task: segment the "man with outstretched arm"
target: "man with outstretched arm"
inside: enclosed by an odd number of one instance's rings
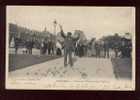
[[[74,42],[75,42],[79,39],[79,35],[77,38],[73,38],[72,35],[72,33],[71,32],[67,32],[67,35],[64,34],[61,24],[60,27],[60,31],[61,35],[64,39],[64,65],[66,68],[67,64],[67,56],[69,59],[69,63],[72,68],[73,64],[72,57],[72,53],[74,46]]]

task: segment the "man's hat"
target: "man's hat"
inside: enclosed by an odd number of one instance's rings
[[[70,32],[66,33],[69,35],[72,35],[72,33]]]

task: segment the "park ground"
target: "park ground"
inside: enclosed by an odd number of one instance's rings
[[[87,57],[83,57],[81,58],[77,57],[73,57],[74,65],[73,67],[67,66],[68,67],[64,67],[63,63],[64,59],[63,57],[53,56],[48,56],[30,55],[20,54],[16,55],[14,54],[10,54],[9,57],[9,62],[10,76],[19,76],[17,77],[23,76],[48,77],[70,77],[89,78],[102,78],[121,79],[126,79],[130,80],[132,77],[132,68],[131,59],[129,58],[103,58]]]

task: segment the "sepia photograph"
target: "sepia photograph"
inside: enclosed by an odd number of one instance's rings
[[[6,89],[13,89],[36,90],[117,90],[126,90],[135,91],[135,45],[135,7],[92,6],[7,6],[6,9],[6,83]]]

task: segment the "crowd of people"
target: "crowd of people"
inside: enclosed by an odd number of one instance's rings
[[[78,44],[74,47],[76,48],[75,51],[75,55],[79,56],[80,57],[84,56],[93,57],[100,57],[98,58],[103,57],[107,57],[108,59],[110,55],[109,51],[110,53],[110,49],[108,45],[109,45],[109,44],[102,41],[95,41],[95,40],[91,42],[86,45],[80,44],[82,43],[76,43]]]
[[[16,37],[15,36],[14,41],[15,54],[18,54],[18,49],[23,48],[23,53],[26,54],[32,54],[33,48],[39,49],[40,51],[40,55],[45,55],[46,54],[50,55],[54,55],[55,43],[50,40],[43,39],[41,42],[36,41],[32,39],[28,39],[21,44],[20,41],[20,39]]]
[[[99,57],[109,58],[113,56],[116,57],[131,57],[132,47],[132,41],[128,39],[124,38],[121,38],[123,39],[119,42],[115,42],[112,46],[109,41],[97,40],[95,39],[88,43],[86,45],[79,42],[76,43],[75,48],[75,55],[80,57],[85,56],[92,57],[96,57],[101,58]],[[112,53],[113,51],[113,55]]]
[[[78,37],[73,37],[71,32],[64,33],[63,30],[62,26],[60,24],[60,32],[61,36],[64,40],[65,41],[61,42],[56,39],[52,39],[47,37],[41,39],[41,41],[38,41],[34,39],[31,37],[23,42],[22,48],[24,48],[23,51],[24,54],[32,54],[33,52],[33,48],[36,48],[40,50],[40,55],[55,55],[60,56],[64,55],[64,66],[67,66],[67,58],[69,58],[69,62],[72,67],[73,65],[72,58],[72,54],[76,55],[74,56],[85,57],[95,57],[99,58],[103,57],[105,58],[109,58],[111,57],[110,53],[113,51],[115,55],[115,57],[131,57],[132,47],[132,43],[131,39],[127,39],[122,37],[118,37],[121,39],[118,41],[116,41],[111,43],[111,41],[100,39],[96,40],[96,38],[91,39],[89,42],[85,43],[82,43],[84,42],[80,40],[80,35],[76,36]],[[15,46],[14,44],[15,52],[15,54],[17,54],[20,47],[20,38],[16,37],[14,37]],[[58,48],[57,43],[62,46],[59,46]]]
[[[121,42],[115,42],[113,46],[110,46],[110,43],[107,41],[98,40],[94,39],[88,43],[86,44],[81,43],[78,39],[73,40],[73,43],[70,43],[74,46],[69,47],[71,48],[75,56],[84,57],[82,56],[95,57],[104,57],[109,58],[110,56],[110,52],[113,51],[115,55],[115,57],[131,57],[132,47],[132,45],[131,40],[129,40],[124,38],[123,37]],[[35,41],[32,39],[31,39],[24,41],[24,46],[22,47],[26,48],[23,50],[23,53],[28,54],[32,54],[32,49],[35,48],[40,49],[40,54],[43,55],[57,55],[61,56],[62,55],[64,50],[64,46],[68,46],[69,44],[68,42],[67,44],[65,40],[64,43],[59,43],[59,41],[51,41],[49,38],[45,38],[47,39],[43,39],[41,42]],[[20,39],[15,37],[14,40],[15,44],[14,49],[15,47],[15,52],[17,55],[17,52],[20,47],[20,42],[19,44]],[[58,42],[61,46],[62,47],[57,47],[56,44]],[[66,38],[63,35],[61,36],[64,38]]]

